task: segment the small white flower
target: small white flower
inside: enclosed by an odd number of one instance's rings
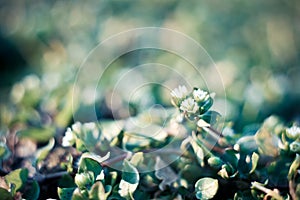
[[[208,97],[208,92],[205,91],[200,89],[195,90],[193,92],[193,96],[196,101],[202,101],[206,100],[209,96]]]
[[[62,140],[62,146],[66,147],[71,146],[75,143],[76,137],[70,128],[68,128],[65,134],[65,135]]]
[[[286,129],[287,136],[291,138],[296,138],[300,136],[300,127],[294,126],[291,127]]]
[[[173,91],[172,89],[171,96],[175,98],[181,99],[185,98],[188,94],[187,88],[183,85],[182,86],[178,86],[180,87],[174,89]]]
[[[182,111],[190,113],[196,113],[199,109],[199,107],[195,101],[195,100],[189,97],[189,98],[186,99],[181,103],[180,108]]]
[[[77,133],[80,133],[81,131],[82,124],[79,122],[77,122],[72,125],[72,130]]]

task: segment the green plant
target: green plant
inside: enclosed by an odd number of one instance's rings
[[[17,196],[28,199],[37,199],[39,195],[39,189],[43,182],[52,178],[59,180],[57,184],[57,192],[60,199],[154,199],[268,199],[297,199],[300,193],[300,180],[299,176],[300,158],[299,154],[300,128],[295,124],[287,128],[278,117],[272,116],[266,119],[262,125],[253,131],[247,129],[242,133],[236,133],[231,129],[230,124],[222,121],[220,116],[217,112],[210,110],[214,100],[214,95],[195,87],[190,93],[183,85],[171,92],[172,103],[176,108],[167,110],[167,121],[159,115],[152,118],[152,125],[147,127],[147,131],[154,132],[159,130],[159,134],[152,137],[131,127],[133,119],[87,123],[81,123],[77,122],[67,129],[61,143],[66,152],[70,152],[60,166],[63,171],[41,176],[40,171],[43,162],[55,147],[55,142],[53,138],[35,154],[33,165],[35,171],[35,175],[29,175],[27,168],[17,169],[4,176],[1,180],[0,196],[9,199],[17,198]],[[10,148],[2,141],[0,151],[1,161],[5,162],[11,157]],[[143,112],[133,118],[137,124],[146,123],[148,119]],[[150,153],[159,150],[155,157]]]

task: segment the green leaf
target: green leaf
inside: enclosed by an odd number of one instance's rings
[[[0,187],[0,194],[1,200],[13,200],[13,198],[10,192],[5,189]]]
[[[202,148],[191,138],[191,141],[190,142],[192,147],[197,159],[199,164],[203,167],[204,165],[204,153]]]
[[[133,193],[136,189],[138,185],[140,177],[139,176],[138,170],[127,160],[124,160],[123,164],[123,168],[122,179],[119,185],[119,189],[118,193],[121,194],[119,195],[126,198],[133,199],[132,194],[133,196]]]
[[[72,200],[88,200],[88,194],[87,190],[81,190],[77,188],[76,188],[73,193]]]
[[[38,150],[35,154],[36,164],[37,164],[41,161],[45,159],[54,146],[55,144],[55,139],[53,138],[51,138],[46,146],[43,147],[39,149]]]
[[[134,154],[131,158],[130,163],[131,163],[135,166],[137,166],[143,163],[144,159],[144,155],[143,152],[138,152]]]
[[[250,174],[254,172],[257,166],[259,158],[259,155],[258,154],[254,152],[251,157],[252,168],[251,169],[249,173],[250,173]]]
[[[27,180],[28,176],[28,170],[26,169],[18,169],[11,172],[7,175],[5,177],[6,182],[9,184],[13,184],[14,186],[12,193],[13,194],[14,194],[23,187]]]
[[[10,150],[9,149],[5,143],[4,142],[0,142],[0,159],[4,160],[8,158],[11,154]]]
[[[223,160],[230,163],[230,164],[233,168],[237,168],[238,164],[238,162],[240,155],[238,152],[232,149],[227,149],[226,148],[225,153],[222,157]]]
[[[206,178],[202,178],[197,181],[195,185],[196,195],[197,198],[202,200],[206,200],[211,199],[214,197],[217,192],[218,188],[218,181],[219,180],[207,177]]]
[[[80,157],[79,164],[78,173],[81,173],[86,171],[90,171],[94,172],[94,176],[97,177],[100,173],[102,169],[101,163],[109,158],[110,154],[109,152],[103,157],[100,156],[93,153],[85,152],[87,153],[82,154],[81,159]]]
[[[38,185],[37,181],[33,181],[31,185],[30,184],[30,188],[28,192],[27,189],[25,193],[24,192],[24,197],[27,199],[33,200],[37,200],[39,198],[40,190],[39,183]]]
[[[296,154],[296,158],[295,159],[292,163],[289,170],[288,175],[288,180],[292,180],[296,175],[297,174],[297,170],[300,166],[300,155],[298,154]]]
[[[86,171],[84,172],[78,173],[76,174],[74,179],[77,186],[81,189],[89,188],[94,182],[95,180],[94,173],[91,171]]]
[[[221,167],[224,163],[219,157],[213,156],[214,157],[210,157],[208,160],[208,164],[212,167],[216,169],[220,169]]]
[[[108,190],[106,191],[102,183],[103,182],[96,182],[92,187],[89,192],[89,199],[92,200],[106,200],[108,197],[110,193],[111,189],[112,188],[107,188]]]
[[[59,113],[55,116],[54,120],[56,124],[60,127],[66,127],[70,121],[73,115],[72,115],[77,106],[77,99],[74,95],[73,89],[74,88],[70,87],[66,95],[64,93],[64,99],[63,103],[62,108],[59,109]]]
[[[73,188],[62,188],[58,187],[57,190],[58,195],[61,200],[71,200],[72,198],[73,193],[75,189],[75,187]]]
[[[241,137],[236,143],[236,145],[234,145],[234,149],[242,153],[249,154],[255,151],[257,151],[258,147],[258,145],[257,144],[254,136],[243,136],[245,137]]]
[[[263,127],[255,134],[255,138],[257,145],[258,143],[259,151],[260,153],[268,156],[275,157],[279,155],[279,138],[273,133],[269,131],[268,130],[267,128]]]
[[[53,137],[55,133],[55,129],[50,127],[46,127],[44,128],[30,128],[23,130],[19,131],[18,134],[20,138],[29,138],[38,142],[47,142]]]
[[[201,119],[202,119],[207,122],[211,124],[216,124],[218,120],[219,120],[221,116],[218,112],[214,111],[209,111],[205,113],[206,114],[201,115]]]

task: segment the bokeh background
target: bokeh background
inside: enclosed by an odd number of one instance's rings
[[[153,26],[174,29],[190,36],[204,47],[215,62],[223,80],[226,93],[227,105],[226,120],[232,121],[235,129],[240,132],[246,124],[258,123],[271,114],[277,114],[287,121],[299,119],[300,107],[300,68],[299,64],[300,34],[300,2],[296,0],[250,1],[177,1],[172,0],[162,1],[42,1],[35,0],[25,1],[12,1],[0,1],[0,77],[1,123],[2,127],[11,123],[11,119],[28,120],[35,124],[47,124],[53,115],[57,125],[65,126],[69,124],[72,119],[70,104],[72,84],[79,66],[89,53],[98,43],[115,34],[133,28]],[[151,62],[163,63],[172,66],[184,65],[180,59],[176,59],[171,55],[148,51],[138,51],[123,56],[114,62],[115,70],[111,70],[107,76],[107,85],[125,67],[137,65],[142,56],[144,63],[151,56]],[[99,118],[111,118],[111,109],[120,109],[107,106],[104,99],[98,99]],[[159,89],[151,88],[144,96],[150,96],[154,102],[169,106]],[[85,118],[85,111],[84,106],[80,106],[78,111]],[[206,73],[209,80],[215,79],[215,74]],[[132,113],[136,112],[137,106],[132,104]],[[217,95],[217,101],[226,97]],[[86,106],[90,106],[91,102],[86,99]],[[18,104],[17,109],[8,106]],[[122,99],[122,93],[118,98]]]

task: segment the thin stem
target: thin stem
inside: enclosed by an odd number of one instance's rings
[[[223,134],[212,127],[210,126],[211,127],[207,127],[207,128],[219,137],[224,137]]]
[[[272,190],[265,187],[259,183],[257,182],[252,182],[252,188],[258,189],[259,190],[265,193],[266,193],[267,196],[270,196],[278,200],[283,200],[285,199],[276,192]]]
[[[46,174],[46,175],[38,173],[36,174],[35,175],[32,179],[36,181],[42,183],[40,182],[44,182],[50,179],[52,179],[59,178],[65,175],[67,175],[70,173],[66,171],[60,171],[62,172],[58,172],[50,174]]]
[[[297,199],[297,195],[295,191],[295,184],[293,180],[290,180],[289,183],[289,192],[293,200],[296,200]]]

